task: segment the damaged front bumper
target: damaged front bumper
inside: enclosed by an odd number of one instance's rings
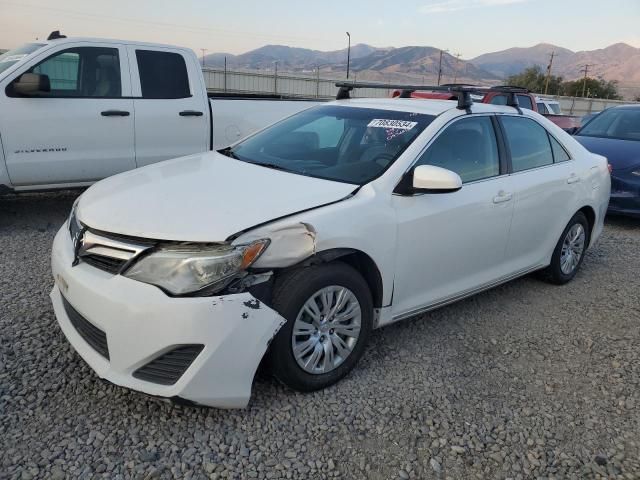
[[[276,312],[247,292],[214,297],[170,298],[156,287],[117,275],[113,275],[83,263],[72,267],[73,251],[68,232],[64,227],[57,233],[52,252],[52,270],[56,283],[51,293],[54,310],[61,329],[74,348],[99,376],[115,384],[156,396],[171,398],[177,397],[197,404],[223,408],[242,408],[248,404],[254,376],[271,340],[286,321]]]

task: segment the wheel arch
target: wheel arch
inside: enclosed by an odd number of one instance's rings
[[[335,248],[322,251],[316,253],[299,264],[293,267],[294,268],[333,262],[338,260],[348,264],[360,273],[365,280],[371,292],[374,307],[378,308],[382,307],[383,301],[383,282],[381,273],[375,261],[367,254],[363,251],[351,248]]]
[[[587,219],[588,224],[589,228],[589,241],[591,242],[592,235],[593,231],[596,221],[596,213],[594,209],[590,205],[585,205],[576,212],[576,214],[580,212],[584,214]]]

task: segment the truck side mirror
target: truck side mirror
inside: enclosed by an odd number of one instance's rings
[[[51,91],[49,78],[46,74],[28,73],[24,73],[13,82],[12,86],[14,91],[19,94],[26,95],[35,95],[41,93],[46,93]]]

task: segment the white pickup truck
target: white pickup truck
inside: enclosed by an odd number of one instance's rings
[[[85,186],[108,176],[163,160],[225,147],[263,127],[315,104],[311,101],[237,98],[223,97],[209,99],[197,56],[189,49],[163,45],[102,39],[67,38],[54,31],[47,41],[28,44],[0,55],[0,193],[64,188]]]

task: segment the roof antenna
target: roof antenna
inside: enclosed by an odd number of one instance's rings
[[[68,38],[66,36],[61,34],[59,30],[57,30],[51,32],[48,37],[47,40],[52,40]]]

